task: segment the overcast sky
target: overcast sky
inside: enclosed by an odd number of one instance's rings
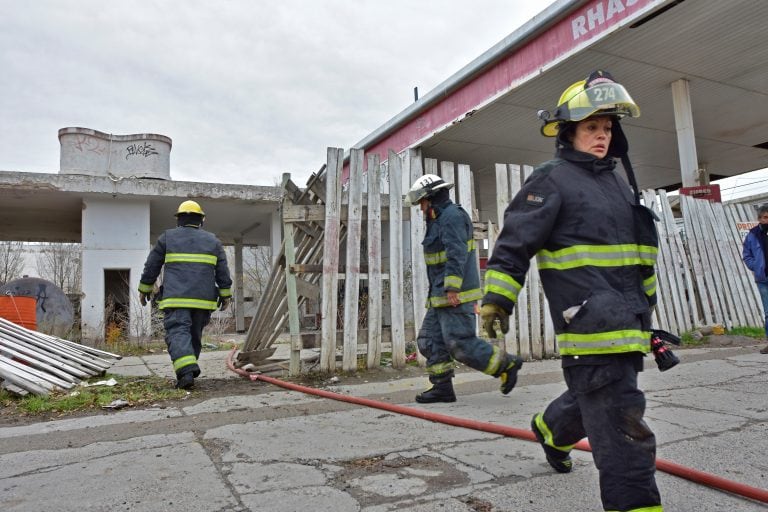
[[[118,135],[155,132],[172,138],[171,177],[176,180],[277,185],[283,172],[291,172],[300,185],[325,162],[327,146],[349,148],[412,103],[415,85],[422,96],[548,6],[550,1],[510,0],[253,0],[209,1],[0,0],[0,170],[56,173],[59,169],[59,128],[84,127]]]

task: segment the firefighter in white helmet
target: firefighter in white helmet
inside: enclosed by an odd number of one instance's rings
[[[507,395],[513,388],[517,380],[517,373],[523,362],[521,358],[508,354],[475,335],[475,303],[482,297],[472,223],[468,214],[449,198],[449,189],[453,186],[436,175],[428,174],[416,179],[405,198],[413,205],[420,205],[427,224],[423,247],[429,285],[427,311],[417,339],[418,350],[427,359],[426,367],[432,387],[415,397],[418,403],[454,402],[456,398],[452,382],[456,360],[501,380],[500,390]]]
[[[164,313],[165,340],[177,379],[176,388],[189,389],[194,386],[194,380],[200,373],[198,362],[202,346],[202,330],[209,322],[212,311],[218,309],[225,310],[231,298],[231,280],[226,258],[221,242],[211,233],[201,228],[205,215],[198,202],[188,200],[181,203],[176,211],[177,227],[163,232],[147,258],[139,286],[140,298],[143,306],[151,299],[154,286],[162,268],[165,267],[161,292],[155,299],[159,307]]]
[[[568,389],[532,419],[532,430],[543,448],[547,462],[557,471],[565,474],[573,469],[569,453],[576,442],[588,436],[599,475],[602,503],[606,511],[662,512],[655,476],[655,436],[643,419],[646,404],[644,394],[638,387],[637,375],[643,368],[643,356],[650,351],[651,309],[656,303],[656,280],[654,270],[658,244],[652,212],[639,203],[639,192],[627,154],[628,145],[620,124],[621,117],[638,117],[639,109],[625,89],[605,71],[596,71],[565,89],[552,116],[542,111],[542,134],[556,138],[556,158],[538,166],[505,211],[503,228],[488,263],[481,314],[486,325],[508,318],[516,303],[532,258],[536,254],[541,280],[549,305]],[[615,158],[621,159],[633,190],[615,173]]]

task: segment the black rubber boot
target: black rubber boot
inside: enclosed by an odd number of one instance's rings
[[[449,378],[448,380],[440,382],[433,382],[433,387],[428,390],[423,392],[415,397],[416,402],[421,403],[434,403],[443,402],[447,403],[456,402],[456,396],[453,388],[451,379]]]
[[[569,454],[545,444],[543,435],[536,424],[536,419],[538,415],[534,415],[531,422],[531,429],[544,450],[547,461],[551,467],[560,473],[569,473],[572,469],[572,460]]]
[[[508,353],[505,363],[501,372],[497,375],[501,380],[500,389],[501,393],[505,395],[509,394],[515,386],[517,381],[517,374],[523,363],[523,359],[517,356],[509,355]]]
[[[177,376],[177,380],[175,388],[188,390],[194,387],[194,372],[187,372]]]

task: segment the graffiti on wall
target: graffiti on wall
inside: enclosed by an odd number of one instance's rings
[[[72,145],[72,146],[80,152],[92,152],[101,155],[107,150],[106,145],[102,141],[86,135],[77,135]]]
[[[157,150],[153,146],[153,145],[147,142],[142,143],[144,144],[138,144],[134,143],[126,147],[126,153],[125,160],[132,156],[144,156],[145,158],[150,156],[159,154]]]

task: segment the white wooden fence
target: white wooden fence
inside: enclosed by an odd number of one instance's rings
[[[477,245],[491,253],[506,206],[532,171],[532,167],[498,163],[495,168],[497,218],[485,223],[478,222],[473,196],[472,175],[468,166],[422,158],[417,151],[409,150],[400,155],[390,152],[386,163],[380,163],[376,155],[365,156],[362,150],[350,150],[347,187],[342,189],[343,150],[329,147],[327,165],[301,190],[285,176],[282,212],[284,227],[283,251],[270,278],[269,291],[262,297],[237,362],[260,362],[274,351],[272,345],[287,324],[291,337],[290,374],[299,374],[301,341],[299,309],[307,299],[319,300],[321,314],[320,371],[336,371],[339,357],[343,371],[379,366],[386,337],[395,369],[406,364],[406,341],[413,341],[425,314],[427,286],[421,243],[425,227],[419,208],[403,204],[404,189],[426,171],[456,184],[451,197],[474,216]],[[655,312],[656,326],[679,334],[702,325],[722,324],[726,327],[763,325],[758,291],[741,260],[741,242],[735,222],[752,220],[755,215],[744,208],[681,197],[684,232],[680,232],[665,192],[643,191],[643,201],[659,215],[660,246],[657,270],[659,302]],[[557,350],[553,327],[534,258],[504,339],[495,342],[527,359],[556,356]],[[361,308],[361,286],[367,291]],[[343,309],[343,320],[339,326],[339,309]],[[365,322],[358,316],[364,310]],[[338,284],[343,280],[343,295]]]

